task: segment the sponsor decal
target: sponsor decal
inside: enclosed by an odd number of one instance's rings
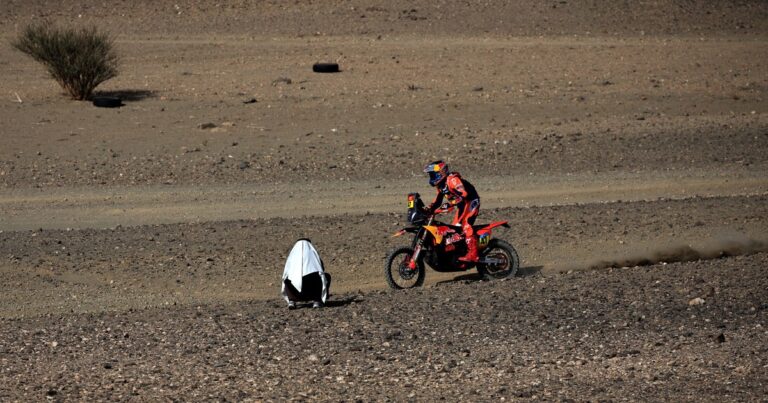
[[[457,233],[456,233],[451,236],[447,237],[446,238],[446,245],[449,245],[458,242],[462,240],[462,238],[461,234]]]

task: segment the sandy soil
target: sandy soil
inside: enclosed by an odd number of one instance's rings
[[[0,3],[0,390],[0,401],[137,400],[568,400],[760,401],[768,393],[766,324],[768,233],[768,7],[764,1],[720,2],[689,1],[619,2],[597,0],[380,2],[371,0],[274,2],[150,1],[116,2],[7,0]],[[424,289],[401,292],[386,291],[382,268],[387,251],[405,241],[388,237],[403,224],[405,193],[431,193],[420,167],[440,157],[476,184],[484,201],[481,220],[508,219],[513,228],[494,233],[516,246],[524,265],[518,278],[479,283],[472,272],[457,276],[428,272]],[[99,87],[100,93],[123,97],[124,107],[109,110],[66,99],[41,67],[8,44],[27,23],[45,21],[66,25],[96,25],[113,33],[122,59],[121,75]],[[335,278],[328,309],[287,311],[277,297],[281,267],[293,240],[310,236]],[[317,61],[339,62],[340,74],[314,74],[310,66]]]

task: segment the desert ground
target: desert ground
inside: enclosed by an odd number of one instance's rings
[[[512,400],[597,401],[765,401],[768,388],[768,6],[765,1],[610,1],[604,0],[512,1],[218,1],[198,0],[122,2],[3,0],[0,8],[0,401],[489,401]],[[479,222],[508,219],[511,227],[493,233],[515,246],[523,262],[516,278],[479,282],[475,272],[443,274],[429,270],[424,288],[389,291],[382,272],[388,251],[409,241],[390,236],[405,224],[406,193],[433,195],[421,167],[442,158],[476,186],[483,200]],[[68,99],[41,66],[9,45],[26,25],[43,22],[63,26],[95,26],[112,34],[121,59],[120,75],[98,87],[98,94],[122,97],[124,106],[111,109]],[[311,238],[334,279],[326,308],[288,311],[279,296],[280,276],[289,248],[300,237]],[[312,73],[314,62],[337,62],[339,74]]]

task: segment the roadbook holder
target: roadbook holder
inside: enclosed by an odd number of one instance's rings
[[[414,225],[418,225],[423,224],[425,221],[426,223],[427,215],[424,210],[424,205],[420,197],[420,193],[408,193],[408,202],[407,221]]]

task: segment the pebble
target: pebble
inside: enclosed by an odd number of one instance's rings
[[[689,307],[690,306],[696,306],[701,305],[705,303],[705,301],[703,298],[697,297],[692,299],[688,302]]]
[[[726,340],[725,335],[722,333],[721,333],[716,337],[716,341],[719,343],[724,343]]]

